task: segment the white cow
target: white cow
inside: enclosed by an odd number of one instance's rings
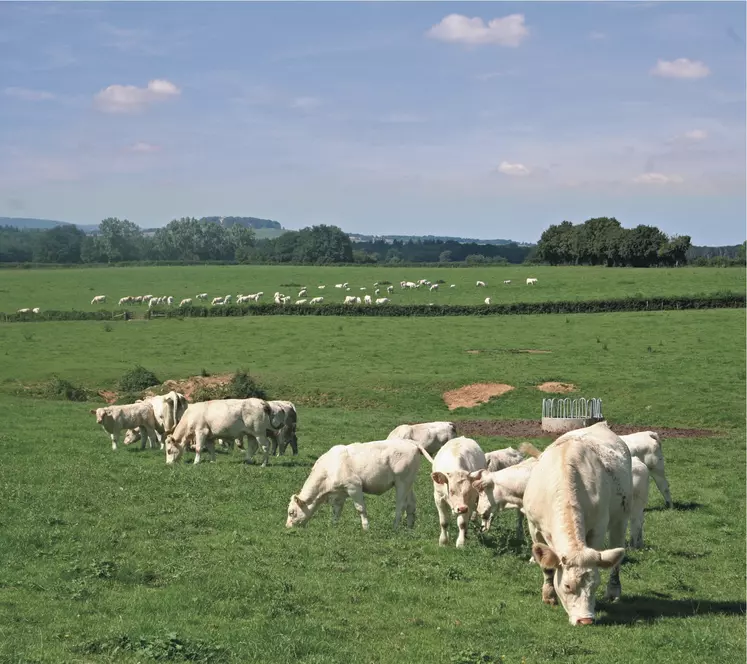
[[[120,298],[118,304],[120,306],[122,306],[127,303],[131,302],[133,298],[129,296],[125,296],[125,297]]]
[[[610,430],[605,421],[566,433],[544,450],[530,476],[524,495],[524,509],[533,543],[532,554],[544,573],[542,596],[544,603],[555,604],[559,597],[572,625],[588,625],[594,622],[595,593],[600,581],[599,568],[612,569],[604,597],[614,599],[620,596],[619,566],[625,554],[625,538],[631,511],[632,491],[631,455],[626,443]],[[608,533],[610,549],[602,550]]]
[[[338,520],[346,498],[351,498],[360,517],[362,528],[367,531],[369,527],[364,494],[381,495],[394,487],[396,492],[395,528],[399,527],[402,511],[406,511],[408,528],[414,526],[416,503],[413,487],[421,461],[422,450],[415,441],[395,440],[387,440],[345,445],[335,445],[316,461],[300,492],[291,496],[288,508],[286,524],[288,528],[306,523],[323,503],[331,502],[334,520]]]
[[[538,282],[536,278],[527,278],[526,280],[526,284],[528,285],[532,285]]]
[[[191,305],[193,301],[192,298],[185,298],[180,301],[179,306],[180,307]]]
[[[302,288],[299,292],[297,297],[300,298],[307,296],[307,290],[306,288]]]
[[[200,300],[207,300],[208,296],[208,293],[201,293],[197,295],[196,298]]]
[[[455,284],[452,284],[448,287],[453,288],[457,287],[456,286]]]
[[[168,306],[172,306],[174,301],[174,300],[173,296],[168,296],[166,299],[166,303]]]
[[[356,299],[360,299],[353,296],[345,296],[345,298],[343,304],[354,304],[356,303]]]
[[[269,457],[270,441],[267,435],[267,430],[280,428],[272,419],[272,409],[266,401],[259,399],[227,399],[202,402],[191,404],[187,409],[171,435],[166,437],[166,463],[172,464],[179,459],[184,452],[190,440],[194,439],[196,454],[193,464],[198,464],[204,447],[208,447],[213,462],[215,459],[214,439],[219,438],[234,440],[248,436],[254,438],[262,448],[264,454],[263,467],[267,465]],[[251,443],[246,448],[246,461],[251,462]]]
[[[364,298],[364,303],[368,305],[372,304],[372,299],[370,295],[365,295]]]
[[[321,285],[317,287],[319,288],[318,289],[322,290],[326,288],[326,286],[325,285]]]
[[[224,303],[223,298],[219,297],[214,297],[211,302],[211,306],[219,305],[223,305]]]
[[[142,427],[146,435],[143,439],[142,447],[145,447],[145,437],[149,439],[152,448],[158,441],[156,431],[157,425],[152,404],[147,402],[139,402],[134,404],[115,406],[111,406],[90,410],[90,413],[95,415],[98,424],[111,436],[112,450],[116,451],[120,432]]]
[[[343,288],[343,284],[335,284],[335,288],[341,289]]]
[[[632,456],[637,457],[646,465],[665,501],[667,507],[671,508],[673,505],[668,482],[665,476],[665,468],[660,436],[654,431],[643,431],[619,437],[627,444]]]
[[[439,284],[437,283],[430,285],[429,290],[432,291],[437,291],[439,288]]]
[[[391,303],[389,298],[378,298],[375,300],[375,304],[380,305]]]
[[[324,299],[323,297],[314,297],[316,298],[312,298],[309,302],[309,304],[319,304],[323,303]]]
[[[454,423],[437,421],[439,422],[429,422],[414,424],[403,424],[398,426],[389,433],[386,439],[405,439],[414,441],[418,443],[431,455],[436,454],[445,443],[457,437],[457,432]]]
[[[489,452],[485,454],[487,466],[486,467],[489,472],[495,472],[516,464],[520,463],[526,458],[523,452],[512,447],[509,447]]]
[[[629,546],[634,549],[641,549],[644,545],[643,531],[645,510],[648,501],[649,487],[649,470],[643,461],[634,456],[631,458],[632,478],[632,502],[630,524],[630,537]]]
[[[270,455],[284,455],[288,444],[291,448],[294,456],[298,454],[298,444],[296,431],[298,418],[295,406],[291,401],[273,400],[267,402],[270,406],[272,413],[271,418],[274,424],[279,426],[267,431],[271,441]]]
[[[41,311],[39,307],[36,307],[32,309],[32,313],[37,314],[39,314]]]
[[[476,286],[479,287],[486,287],[486,283],[478,280],[476,283]]]
[[[448,529],[451,513],[456,514],[459,531],[455,547],[462,548],[465,544],[467,526],[477,505],[479,493],[472,483],[481,477],[486,467],[485,454],[474,440],[463,437],[457,437],[444,444],[433,459],[431,476],[433,483],[434,499],[439,515],[440,531],[439,544],[444,547],[449,541]]]
[[[380,293],[380,289],[378,288],[376,288],[374,292],[375,295],[379,295]]]
[[[473,483],[475,487],[480,493],[477,508],[477,514],[482,520],[481,530],[485,533],[489,530],[493,517],[497,512],[507,508],[517,508],[517,523],[516,538],[523,541],[523,514],[521,510],[523,503],[523,495],[531,472],[541,452],[529,443],[521,443],[520,452],[529,456],[520,462],[509,465],[498,470],[485,472],[480,479]],[[488,458],[488,468],[490,462]]]
[[[153,409],[156,425],[155,430],[160,443],[160,449],[164,448],[164,441],[167,434],[171,433],[180,420],[189,405],[186,396],[173,390],[166,394],[153,396],[135,403],[150,403]],[[145,433],[141,428],[129,430],[124,440],[124,445],[129,445],[143,438]]]
[[[491,299],[492,298],[489,297],[485,298],[484,302],[486,305],[490,305],[491,303]]]
[[[511,280],[504,280],[503,283],[506,284],[510,284],[511,282]]]
[[[386,289],[389,294],[392,294],[394,291],[394,287],[390,285],[386,287]]]
[[[307,303],[307,299],[300,299],[295,301],[295,305],[302,305]]]
[[[106,295],[98,295],[93,298],[91,302],[91,305],[99,303],[105,303],[106,301]]]
[[[29,308],[24,308],[17,310],[17,313],[31,313],[31,309]]]

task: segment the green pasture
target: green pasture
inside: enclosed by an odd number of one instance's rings
[[[0,269],[0,311],[11,312],[21,308],[68,310],[116,309],[119,298],[128,295],[172,295],[177,302],[206,291],[210,297],[264,292],[267,302],[277,290],[296,299],[299,289],[295,284],[308,287],[308,297],[323,296],[326,302],[342,302],[346,295],[374,295],[374,282],[391,281],[396,291],[389,297],[394,304],[482,304],[487,296],[495,303],[604,299],[634,296],[677,296],[728,291],[743,292],[745,288],[745,271],[741,268],[708,268],[646,269],[574,267],[530,267],[526,266],[450,268],[248,266],[208,266],[160,267],[32,269]],[[425,289],[402,291],[399,281],[416,281],[420,279],[443,282],[436,293]],[[108,297],[106,305],[90,305],[92,298],[102,293]],[[335,284],[349,282],[350,292],[334,288]],[[538,284],[526,285],[527,276],[538,278]],[[477,280],[486,282],[487,288],[476,288]],[[383,286],[379,297],[387,295]]]
[[[177,662],[358,663],[597,662],[694,664],[745,661],[745,477],[745,318],[742,310],[447,319],[257,318],[8,324],[0,326],[0,444],[4,453],[0,469],[0,662]],[[645,525],[646,549],[629,552],[621,574],[623,598],[616,606],[598,601],[599,625],[571,628],[563,610],[542,605],[540,569],[528,563],[529,547],[513,539],[514,515],[502,514],[486,538],[470,532],[466,549],[439,548],[437,519],[428,472],[422,467],[417,483],[418,517],[414,530],[392,531],[393,494],[367,499],[372,531],[364,534],[350,504],[337,527],[331,526],[329,509],[323,507],[306,528],[287,532],[284,523],[289,496],[300,488],[314,460],[335,443],[382,439],[398,423],[442,419],[536,418],[543,395],[534,386],[548,379],[576,383],[579,395],[601,397],[610,422],[656,427],[702,427],[717,431],[712,438],[663,440],[675,510],[665,510],[653,483]],[[91,389],[112,388],[121,374],[137,362],[164,379],[248,368],[273,397],[293,399],[299,411],[299,456],[272,459],[268,468],[244,465],[240,453],[219,453],[216,464],[166,466],[162,452],[124,448],[114,453],[88,410],[97,404],[36,399],[22,391],[55,375]],[[58,277],[55,294],[83,293],[85,274],[140,286],[148,268],[0,273],[10,298],[8,278],[33,281],[42,297],[41,277]],[[307,268],[159,268],[165,293],[178,272],[211,291],[208,276],[254,274],[284,282],[326,270]],[[441,392],[474,382],[503,382],[516,389],[473,409],[447,410]],[[370,274],[369,281],[415,277],[410,270],[329,270],[328,284],[349,274]],[[581,274],[616,274],[610,270],[533,270],[579,288]],[[478,270],[435,270],[435,274],[467,286]],[[693,278],[736,280],[737,271],[693,270]],[[656,279],[626,269],[634,288],[656,287]],[[521,442],[515,439],[479,437],[485,451]],[[735,286],[700,282],[706,292]],[[490,286],[504,270],[483,273]],[[665,286],[668,271],[652,270]],[[530,349],[551,351],[540,354],[511,352]]]

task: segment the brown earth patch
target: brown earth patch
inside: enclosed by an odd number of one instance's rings
[[[119,395],[115,392],[106,390],[102,390],[97,393],[101,397],[109,404],[113,404],[117,399]]]
[[[541,428],[541,422],[534,420],[465,420],[455,422],[459,435],[470,437],[475,436],[500,436],[520,438],[546,438],[552,440],[558,437],[544,432]],[[633,425],[619,424],[608,421],[613,431],[619,435],[625,435],[636,432],[650,430],[655,431],[665,438],[692,438],[709,437],[718,435],[718,431],[703,429],[658,427],[651,425]]]
[[[443,398],[450,411],[462,407],[470,408],[486,402],[491,398],[496,396],[500,396],[514,389],[514,387],[506,384],[494,383],[476,383],[443,393]]]
[[[201,376],[193,376],[186,379],[178,380],[167,380],[163,383],[163,387],[168,391],[174,390],[184,395],[190,401],[195,390],[201,387],[210,387],[226,385],[231,381],[231,374],[224,375],[217,375],[205,377]],[[150,390],[145,393],[151,394]],[[156,392],[151,393],[156,395]]]
[[[538,390],[548,393],[567,393],[572,392],[578,389],[573,383],[550,382],[546,382],[537,386]]]

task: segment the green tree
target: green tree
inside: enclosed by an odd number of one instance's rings
[[[101,252],[107,262],[133,261],[141,258],[143,247],[143,239],[142,230],[135,224],[127,220],[121,220],[117,218],[107,218],[100,223],[98,239]]]
[[[626,264],[635,267],[648,267],[658,264],[659,249],[667,240],[666,235],[656,227],[644,225],[640,225],[628,231],[624,236],[621,248],[621,255]]]
[[[300,263],[313,264],[348,263],[353,262],[353,250],[349,236],[336,226],[316,225],[299,231],[295,248],[293,252],[293,260]]]
[[[453,255],[451,250],[444,250],[446,251],[442,251],[439,255],[439,262],[443,263],[447,263],[452,261],[452,255]]]
[[[48,263],[79,263],[81,259],[81,246],[86,235],[73,225],[61,225],[39,233],[32,257],[35,262]]]

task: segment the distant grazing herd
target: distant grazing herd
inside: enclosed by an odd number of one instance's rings
[[[458,524],[457,548],[464,547],[469,522],[479,518],[482,532],[489,530],[494,514],[504,509],[517,509],[517,538],[524,538],[523,521],[525,517],[532,541],[532,559],[543,571],[542,600],[549,604],[562,603],[572,625],[588,625],[594,622],[595,592],[600,583],[600,569],[611,569],[605,597],[615,600],[621,595],[619,570],[625,551],[626,534],[630,526],[630,547],[643,547],[643,522],[651,475],[669,507],[673,504],[664,471],[664,460],[659,435],[651,430],[618,437],[604,422],[563,434],[541,452],[529,443],[485,453],[475,440],[458,436],[454,422],[431,422],[399,425],[384,440],[333,446],[316,460],[301,490],[289,498],[286,527],[305,525],[321,505],[329,503],[336,522],[347,498],[351,498],[365,531],[369,525],[364,495],[380,495],[394,488],[396,494],[394,527],[398,527],[404,512],[408,527],[414,527],[416,507],[414,486],[423,456],[430,462],[434,499],[440,523],[439,545],[449,544],[449,522],[454,515]],[[184,395],[174,391],[129,405],[103,407],[91,411],[111,439],[112,449],[116,451],[121,433],[126,432],[125,446],[139,440],[165,451],[166,463],[171,465],[193,447],[197,465],[205,448],[215,461],[215,444],[244,447],[247,463],[261,447],[265,467],[271,455],[283,455],[288,445],[298,454],[296,407],[291,402],[256,399],[223,399],[189,404]],[[610,549],[603,549],[608,534]]]

